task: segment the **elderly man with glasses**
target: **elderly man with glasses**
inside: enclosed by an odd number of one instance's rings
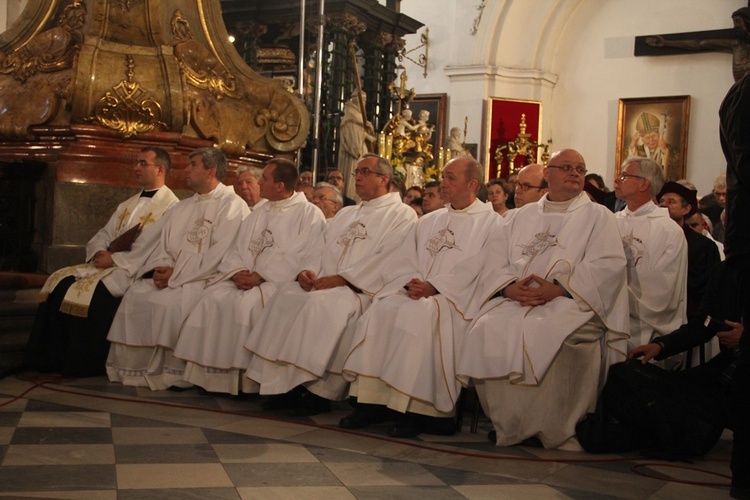
[[[485,255],[484,271],[476,281],[477,285],[464,316],[473,318],[457,363],[456,375],[466,384],[473,378],[482,406],[495,427],[488,437],[499,446],[509,446],[536,437],[545,448],[581,449],[575,438],[575,424],[595,407],[602,373],[608,364],[625,359],[628,327],[628,299],[626,281],[626,260],[614,215],[603,206],[593,203],[584,192],[585,161],[577,151],[566,149],[553,154],[543,172],[549,191],[538,201],[516,210]],[[448,299],[460,305],[467,300],[466,294],[454,297],[447,290]]]
[[[320,182],[315,186],[315,190],[312,197],[312,203],[318,207],[323,213],[326,220],[333,218],[343,206],[344,202],[341,192],[332,184],[325,182]]]
[[[331,220],[323,233],[323,249],[312,247],[310,254],[297,265],[297,281],[282,286],[266,307],[250,333],[244,348],[253,354],[246,371],[246,376],[260,385],[259,393],[278,396],[268,400],[264,407],[268,409],[289,408],[294,416],[310,415],[330,411],[330,400],[343,400],[348,393],[348,384],[341,375],[358,319],[370,304],[373,296],[393,277],[391,257],[407,236],[417,219],[415,211],[402,202],[399,193],[389,192],[393,170],[389,162],[375,154],[365,154],[357,163],[353,172],[356,192],[362,201],[359,205],[344,208]]]
[[[653,201],[661,190],[665,182],[663,170],[659,164],[647,158],[631,157],[623,162],[619,176],[615,178],[615,195],[627,203],[625,210],[615,213],[628,263],[628,286],[630,301],[630,334],[629,349],[652,342],[656,337],[668,334],[681,326],[686,321],[687,289],[687,246],[683,232],[671,219],[667,209],[657,206]]]

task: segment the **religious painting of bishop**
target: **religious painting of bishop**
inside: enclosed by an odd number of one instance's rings
[[[686,158],[687,150],[690,95],[679,96],[620,99],[618,124],[616,157],[615,162],[618,176],[620,166],[625,159],[634,156],[650,158],[661,165],[667,180],[675,181],[686,177]]]

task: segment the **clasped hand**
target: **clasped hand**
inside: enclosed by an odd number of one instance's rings
[[[523,306],[533,306],[542,305],[556,298],[564,295],[564,291],[561,287],[534,274],[529,276],[506,287],[503,291],[503,296],[510,299],[518,302]]]
[[[157,288],[162,289],[166,288],[171,277],[174,271],[174,267],[155,267],[153,277],[154,284]]]
[[[299,273],[298,278],[298,282],[301,288],[306,291],[330,289],[342,286],[347,286],[347,282],[341,276],[337,275],[324,276],[317,279],[314,272],[306,270]]]
[[[96,268],[101,269],[106,269],[112,267],[114,264],[112,257],[112,252],[102,250],[96,253],[93,259],[93,264]]]
[[[437,294],[437,290],[428,282],[413,278],[404,286],[408,297],[414,300],[417,300],[421,298],[425,298]]]
[[[238,272],[234,274],[231,278],[233,282],[234,282],[238,289],[243,290],[248,290],[260,285],[262,282],[260,275],[256,272],[251,272],[245,269]]]

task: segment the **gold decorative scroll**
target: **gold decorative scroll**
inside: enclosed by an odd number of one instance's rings
[[[161,120],[162,113],[160,104],[154,99],[148,95],[148,91],[143,89],[138,82],[134,81],[134,64],[131,55],[126,55],[126,79],[110,89],[98,102],[95,108],[95,117],[87,120],[95,121],[108,128],[120,132],[125,139],[140,133],[150,132],[158,127],[168,128]]]
[[[38,72],[49,73],[72,67],[76,55],[80,49],[83,38],[81,31],[86,17],[86,7],[82,0],[71,0],[64,9],[57,22],[56,27],[43,31],[32,37],[27,43],[13,51],[0,57],[0,73],[13,75],[15,79],[22,83]]]
[[[195,40],[187,20],[178,8],[172,17],[172,32],[175,38],[174,47],[174,53],[181,69],[185,76],[188,83],[200,89],[207,89],[218,101],[227,96],[234,97],[235,87],[235,78],[208,49]]]

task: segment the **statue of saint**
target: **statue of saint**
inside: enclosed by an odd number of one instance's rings
[[[372,143],[376,140],[374,128],[370,122],[365,122],[360,108],[359,97],[356,93],[344,104],[344,114],[339,127],[339,133],[340,139],[339,144],[338,163],[337,167],[344,175],[345,179],[350,178],[356,166],[357,161],[363,154],[368,152],[367,142]],[[353,182],[346,182],[345,196],[358,200]],[[363,91],[362,95],[365,100],[366,96]]]
[[[446,146],[447,149],[451,151],[451,157],[453,158],[461,156],[470,156],[470,153],[465,149],[464,144],[462,137],[462,130],[458,127],[452,127],[449,133],[449,137]]]

